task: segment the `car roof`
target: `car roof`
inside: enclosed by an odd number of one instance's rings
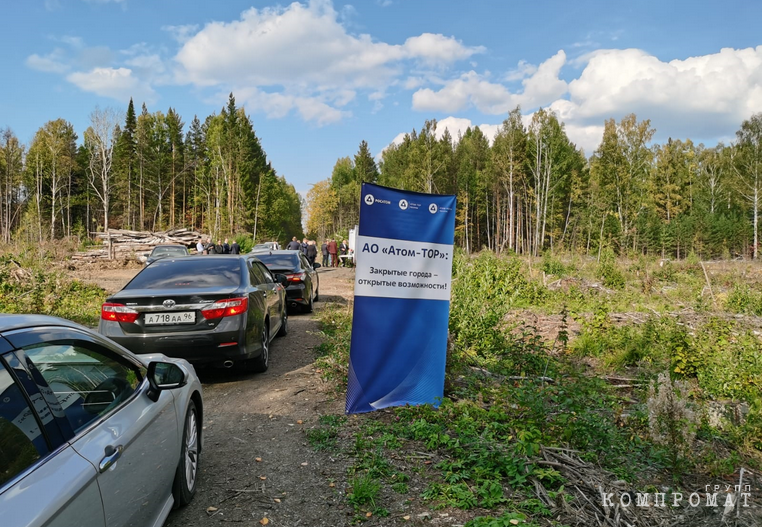
[[[0,314],[0,333],[5,332],[33,327],[46,326],[60,326],[81,329],[82,325],[60,318],[51,316],[34,314]]]
[[[161,244],[153,247],[153,249],[160,248],[182,248],[186,249],[188,248],[184,245],[178,244]]]

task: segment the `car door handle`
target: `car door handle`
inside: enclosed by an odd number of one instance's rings
[[[121,457],[123,450],[123,446],[121,445],[115,447],[110,445],[105,448],[105,457],[101,461],[99,465],[99,472],[103,473],[116,463],[117,460]]]

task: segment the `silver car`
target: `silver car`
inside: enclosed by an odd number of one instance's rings
[[[73,527],[162,526],[172,507],[188,504],[195,493],[202,440],[203,401],[201,385],[190,363],[156,354],[136,356],[101,335],[69,321],[40,315],[0,315],[0,515],[3,527],[27,527],[42,526]]]

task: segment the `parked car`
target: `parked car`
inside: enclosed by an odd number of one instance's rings
[[[288,305],[293,308],[299,306],[308,312],[313,312],[313,303],[319,300],[319,277],[316,270],[322,265],[316,262],[312,267],[301,251],[289,250],[279,250],[266,253],[257,253],[257,258],[263,262],[271,272],[283,274],[287,277],[287,285],[286,289]]]
[[[190,254],[187,247],[180,245],[158,245],[153,248],[146,260],[145,264],[149,265],[158,260],[169,257],[178,257],[187,256]]]
[[[254,245],[250,252],[254,253],[257,252],[267,252],[273,250],[279,250],[280,248],[278,242],[265,242]]]
[[[203,389],[190,363],[158,354],[139,357],[93,331],[66,320],[40,315],[0,315],[0,516],[4,527],[58,527],[89,526],[106,527],[147,526],[161,527],[173,506],[189,504],[196,490],[203,429]]]
[[[284,287],[287,282],[286,276],[275,276],[253,255],[211,255],[197,258],[166,258],[155,262],[141,271],[120,291],[108,298],[103,305],[98,331],[137,354],[160,353],[185,359],[196,365],[210,364],[229,368],[236,365],[245,370],[262,372],[268,369],[270,342],[275,335],[285,335],[288,330],[288,314]]]

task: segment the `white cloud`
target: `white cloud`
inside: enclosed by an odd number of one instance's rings
[[[211,22],[186,40],[175,56],[178,82],[201,86],[218,86],[238,92],[245,87],[275,88],[294,100],[319,100],[328,105],[331,100],[345,101],[334,92],[366,90],[377,94],[398,82],[408,63],[441,68],[479,52],[484,49],[467,47],[453,38],[428,33],[409,38],[401,45],[380,42],[365,34],[358,35],[350,34],[341,20],[355,11],[345,9],[339,14],[329,0],[312,0],[306,4],[295,2],[286,7],[277,6],[258,10],[253,8],[243,12],[239,20],[228,22]],[[312,112],[300,112],[306,116]]]
[[[132,70],[125,68],[96,68],[88,72],[75,72],[68,75],[66,79],[83,90],[105,97],[112,98],[121,102],[127,102],[131,97],[139,101],[154,102],[156,95],[152,88],[132,75]]]
[[[470,106],[476,107],[482,113],[494,115],[507,113],[517,106],[527,107],[531,108],[548,104],[565,93],[567,89],[566,82],[558,78],[561,68],[566,63],[566,55],[562,50],[547,60],[534,70],[532,74],[522,81],[523,93],[513,93],[503,84],[491,82],[488,77],[471,71],[454,80],[448,81],[438,92],[426,87],[413,94],[413,109],[421,111],[431,111],[454,112],[462,110]],[[526,73],[533,69],[524,64],[523,68]]]
[[[311,121],[321,126],[337,122],[351,115],[350,112],[340,110],[331,106],[324,101],[317,97],[301,96],[285,93],[270,93],[254,88],[245,88],[236,92],[236,100],[240,103],[249,111],[253,110],[264,113],[268,118],[282,118],[295,111],[306,121]],[[220,94],[221,100],[227,98],[227,94]]]
[[[551,108],[565,124],[569,138],[589,154],[599,145],[604,121],[610,118],[620,119],[631,112],[640,119],[649,119],[657,132],[656,141],[670,137],[689,137],[697,141],[711,141],[719,137],[731,136],[740,123],[754,113],[762,111],[762,45],[756,48],[736,49],[725,48],[716,54],[664,61],[639,49],[599,50],[574,60],[574,65],[582,69],[577,78],[567,82],[561,78],[561,70],[567,62],[565,54],[562,50],[535,69],[520,61],[518,69],[502,77],[506,80],[522,79],[523,91],[516,93],[503,84],[492,81],[489,75],[472,71],[442,82],[439,89],[421,88],[412,95],[412,107],[418,111],[455,113],[472,107],[487,115],[505,115],[519,104],[526,113],[545,106]]]
[[[40,71],[45,72],[62,74],[70,70],[68,65],[61,61],[62,57],[58,53],[54,52],[45,56],[41,56],[36,54],[30,55],[26,60],[26,65],[31,68]]]
[[[425,33],[419,36],[408,38],[403,46],[407,55],[413,58],[420,59],[425,65],[439,65],[448,64],[458,60],[463,60],[468,58],[477,53],[483,53],[486,49],[482,47],[465,47],[461,42],[449,37],[438,34]]]

